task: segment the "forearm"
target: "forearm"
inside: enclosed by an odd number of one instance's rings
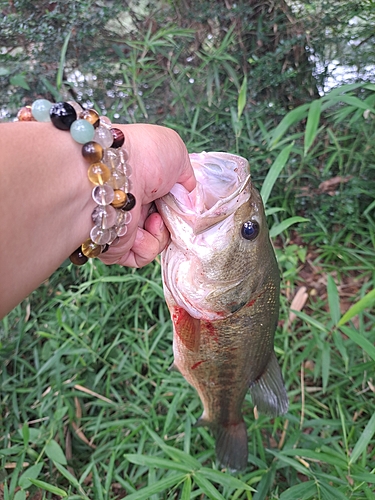
[[[50,123],[6,123],[0,127],[1,158],[0,206],[3,214],[0,224],[2,237],[0,241],[0,318],[40,284],[45,279],[78,247],[90,230],[90,214],[95,205],[90,196],[90,184],[87,178],[85,163],[80,152],[80,146],[71,139],[70,134],[55,129]]]

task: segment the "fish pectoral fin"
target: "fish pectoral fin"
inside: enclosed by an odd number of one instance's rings
[[[250,392],[254,406],[257,406],[258,411],[271,416],[275,416],[285,414],[288,409],[288,399],[281,372],[275,353],[273,352],[267,368],[260,378],[250,386]]]
[[[223,425],[218,425],[214,430],[216,441],[216,455],[220,465],[229,469],[234,472],[243,470],[246,468],[248,459],[248,450],[247,429],[243,420],[238,423]]]
[[[181,343],[189,350],[193,352],[198,352],[200,344],[200,320],[192,317],[183,307],[175,306],[170,309],[174,328],[174,333]]]

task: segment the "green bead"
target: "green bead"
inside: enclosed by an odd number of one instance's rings
[[[52,106],[51,102],[45,99],[38,99],[32,104],[31,108],[32,114],[35,120],[41,122],[49,122],[50,120],[50,110]]]
[[[71,135],[73,139],[77,142],[81,144],[85,144],[93,139],[95,130],[93,125],[84,119],[78,119],[71,124],[70,131]]]

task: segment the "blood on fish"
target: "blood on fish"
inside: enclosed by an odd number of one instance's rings
[[[218,336],[216,331],[215,328],[211,322],[202,322],[202,327],[207,334],[215,341],[217,342],[218,340]]]
[[[176,334],[188,350],[192,351],[196,351],[199,349],[200,337],[200,320],[192,317],[186,310],[181,307],[173,307],[171,310],[171,315],[174,326],[174,329]]]
[[[265,292],[265,290],[262,292],[248,303],[246,307],[252,307],[255,303]]]
[[[193,370],[195,369],[203,363],[207,361],[208,360],[202,360],[195,363],[195,364],[191,366],[192,371]]]

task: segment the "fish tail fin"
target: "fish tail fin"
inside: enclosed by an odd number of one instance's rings
[[[229,468],[232,471],[240,471],[246,469],[248,458],[248,449],[247,430],[243,420],[237,424],[219,425],[215,426],[216,448],[216,455],[221,466]]]
[[[265,371],[260,378],[250,388],[251,397],[254,405],[256,405],[259,412],[272,416],[282,415],[286,413],[288,409],[288,399],[281,372],[281,371],[274,352]]]

